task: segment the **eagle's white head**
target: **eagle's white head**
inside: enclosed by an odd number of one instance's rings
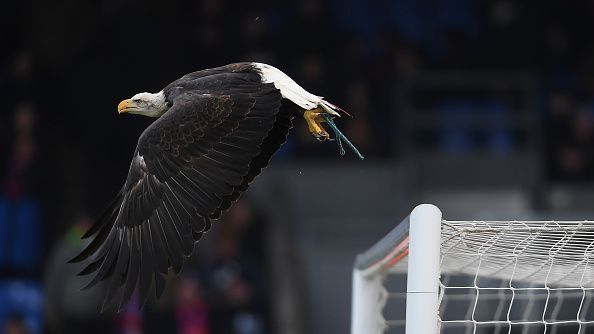
[[[149,93],[145,92],[136,94],[130,99],[123,100],[118,106],[118,114],[126,113],[137,114],[152,117],[159,117],[169,109],[164,93],[161,91],[158,93]]]

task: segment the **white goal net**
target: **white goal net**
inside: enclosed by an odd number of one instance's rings
[[[524,333],[594,333],[594,307],[590,307],[594,294],[594,221],[443,221],[440,211],[432,205],[420,205],[403,222],[370,249],[357,257],[353,275],[352,334],[393,333],[417,334],[422,333]]]

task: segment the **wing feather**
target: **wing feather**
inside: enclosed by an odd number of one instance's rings
[[[155,273],[160,272],[158,273],[167,274],[169,265],[168,258],[168,251],[165,243],[163,239],[162,234],[156,226],[155,222],[156,218],[152,216],[147,222],[146,226],[148,231],[154,255],[156,260],[155,263]]]
[[[141,262],[140,253],[140,249],[138,239],[138,226],[136,226],[131,228],[130,233],[126,234],[129,236],[129,243],[130,253],[127,268],[125,275],[122,279],[124,281],[122,298],[118,306],[118,309],[121,310],[122,306],[129,300],[137,284],[139,276],[140,268],[139,263]]]

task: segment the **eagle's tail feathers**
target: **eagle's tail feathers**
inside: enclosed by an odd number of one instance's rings
[[[283,98],[286,98],[305,110],[310,110],[318,107],[319,104],[323,101],[322,97],[310,93],[303,88],[287,75],[283,72],[275,67],[267,64],[259,63],[251,63],[259,72],[263,83],[272,83],[280,92]]]
[[[350,117],[352,117],[352,115],[350,114],[342,108],[334,104],[322,99],[320,103],[321,108],[328,113],[336,116],[340,117],[340,114],[336,111],[339,111],[346,115]]]

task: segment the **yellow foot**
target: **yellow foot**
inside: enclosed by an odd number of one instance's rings
[[[321,114],[325,113],[322,109],[317,108],[315,109],[309,110],[305,110],[303,116],[307,123],[310,132],[318,141],[322,142],[327,140],[331,137],[326,131],[321,124],[324,120]]]

